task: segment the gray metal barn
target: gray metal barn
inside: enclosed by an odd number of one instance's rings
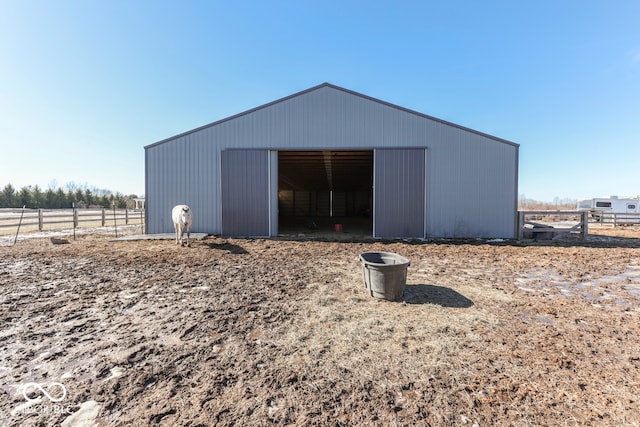
[[[511,238],[516,236],[518,144],[450,123],[324,82],[320,85],[236,115],[152,144],[145,147],[146,177],[147,233],[172,232],[171,209],[176,204],[189,203],[194,213],[193,231],[232,236],[274,236],[285,230],[328,227],[336,223],[344,224],[344,231],[359,227],[371,236],[384,238],[467,237]]]

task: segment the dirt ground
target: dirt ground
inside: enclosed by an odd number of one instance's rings
[[[548,242],[472,241],[391,242],[234,239],[211,237],[193,243],[191,248],[177,247],[173,241],[111,241],[111,235],[82,235],[68,244],[53,244],[49,238],[19,240],[15,246],[0,246],[0,425],[200,426],[217,425],[429,425],[433,426],[554,425],[640,426],[640,228],[594,229],[586,242],[575,239]],[[392,251],[411,259],[403,300],[393,303],[372,298],[365,289],[358,254],[367,251]]]

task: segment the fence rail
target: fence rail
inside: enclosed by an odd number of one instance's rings
[[[20,232],[27,232],[57,230],[68,228],[113,227],[124,225],[141,225],[144,229],[144,210],[91,208],[82,209],[76,208],[72,209],[0,209],[0,234],[13,234],[20,225]]]
[[[624,226],[629,225],[640,224],[640,213],[621,213],[605,212],[596,210],[589,211],[589,222],[591,223],[604,225],[605,224],[612,225],[615,227],[620,225]]]

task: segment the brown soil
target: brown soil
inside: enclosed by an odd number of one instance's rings
[[[473,241],[397,242],[346,242],[207,238],[183,249],[170,241],[110,241],[108,236],[83,235],[68,244],[53,244],[50,239],[19,240],[15,246],[0,247],[0,425],[82,425],[80,417],[103,426],[162,425],[481,425],[638,425],[640,421],[640,233],[639,229],[596,229],[585,243],[578,240],[530,243]],[[370,298],[364,287],[358,253],[371,250],[396,252],[411,260],[404,301],[388,302]],[[30,382],[39,383],[58,403],[49,399]]]

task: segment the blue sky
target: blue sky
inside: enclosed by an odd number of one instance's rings
[[[640,1],[607,2],[563,1],[258,1],[0,0],[0,186],[65,186],[68,182],[140,195],[144,193],[144,146],[325,82],[330,83],[509,140],[520,144],[519,194],[539,201],[640,193]]]

